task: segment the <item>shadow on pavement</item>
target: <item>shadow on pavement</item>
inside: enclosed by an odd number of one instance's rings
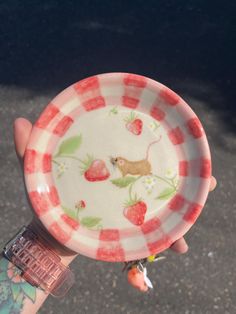
[[[214,7],[210,1],[177,1],[147,1],[111,2],[107,0],[101,2],[69,1],[65,3],[50,0],[43,4],[38,1],[31,2],[10,1],[0,4],[1,35],[0,68],[0,85],[14,85],[31,89],[42,92],[49,90],[57,92],[74,82],[93,74],[116,71],[139,73],[160,81],[174,89],[183,96],[187,94],[199,99],[216,112],[227,130],[235,133],[235,118],[233,74],[235,48],[233,44],[235,37],[233,30],[233,10],[235,5],[232,0],[223,6],[214,1]],[[209,93],[209,84],[212,91],[218,91]]]

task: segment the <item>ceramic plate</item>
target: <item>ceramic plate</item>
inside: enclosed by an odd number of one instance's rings
[[[124,261],[140,259],[168,248],[172,243],[185,234],[194,223],[199,215],[207,198],[211,175],[211,163],[209,149],[205,133],[198,118],[186,103],[174,92],[160,83],[142,76],[123,73],[109,73],[91,77],[78,82],[66,89],[51,101],[34,125],[25,156],[24,170],[27,189],[34,211],[44,225],[55,238],[67,247],[77,252],[95,259],[110,261]]]

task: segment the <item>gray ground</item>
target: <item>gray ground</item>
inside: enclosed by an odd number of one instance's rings
[[[235,291],[236,287],[235,261],[236,217],[235,190],[236,160],[235,115],[232,78],[232,52],[225,49],[230,42],[230,14],[225,17],[224,12],[218,13],[216,7],[213,17],[204,15],[208,10],[202,1],[200,9],[189,2],[189,8],[175,8],[172,17],[168,12],[173,6],[172,1],[166,1],[166,7],[162,4],[161,13],[155,8],[150,11],[151,17],[146,19],[141,28],[137,20],[141,17],[139,10],[126,7],[124,15],[122,5],[113,8],[114,21],[106,20],[105,3],[96,14],[97,8],[93,6],[84,13],[75,8],[75,13],[81,14],[80,23],[73,18],[74,9],[71,4],[58,12],[56,1],[49,1],[42,9],[24,8],[16,0],[11,6],[0,4],[0,17],[6,27],[4,34],[4,44],[0,61],[0,117],[1,121],[0,176],[0,242],[1,246],[24,224],[30,221],[31,215],[24,193],[22,175],[14,150],[12,134],[12,123],[17,116],[24,116],[33,122],[49,100],[63,88],[73,82],[91,74],[117,70],[140,73],[161,81],[174,89],[186,99],[201,119],[207,133],[212,153],[214,174],[218,180],[218,187],[209,197],[203,213],[195,225],[186,236],[190,249],[186,255],[180,256],[168,251],[166,261],[149,267],[149,274],[156,288],[148,294],[140,294],[126,284],[126,279],[121,273],[122,265],[97,262],[81,256],[71,265],[76,277],[76,284],[65,298],[59,300],[49,297],[39,313],[115,313],[139,314],[146,313],[186,313],[236,313]],[[165,16],[171,17],[181,45],[176,41],[169,21],[158,25],[158,18],[165,22]],[[199,11],[206,18],[198,28],[194,19]],[[177,17],[184,14],[190,24],[184,24],[182,29]],[[2,18],[8,14],[15,21],[8,24]],[[96,38],[103,38],[106,45],[97,45]],[[141,40],[147,47],[137,51]],[[68,50],[64,48],[62,42],[71,45]],[[69,21],[65,19],[68,11],[72,17]],[[86,35],[91,35],[92,43],[86,40]],[[157,26],[154,31],[149,33],[149,27]],[[24,19],[24,23],[16,22],[19,17]],[[32,17],[27,16],[32,9]],[[61,20],[57,22],[57,13]],[[144,56],[146,61],[140,62]],[[59,33],[62,38],[58,41]],[[146,8],[142,7],[144,14]]]

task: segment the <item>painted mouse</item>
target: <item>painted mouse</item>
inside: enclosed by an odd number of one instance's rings
[[[161,137],[157,140],[152,142],[148,145],[146,152],[146,158],[138,161],[130,161],[122,157],[115,157],[114,159],[112,156],[110,160],[113,165],[118,167],[122,174],[122,176],[126,176],[128,174],[135,175],[139,175],[143,176],[147,175],[151,175],[151,165],[149,161],[148,160],[150,147],[154,144],[160,141]]]

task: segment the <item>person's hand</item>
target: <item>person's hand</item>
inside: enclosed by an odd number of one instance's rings
[[[182,237],[173,244],[172,245],[170,248],[174,251],[178,253],[182,253],[182,254],[187,252],[188,250],[188,246],[184,238]],[[214,190],[217,184],[216,178],[212,176],[209,190],[212,191]]]
[[[18,156],[21,161],[23,158],[30,135],[31,134],[32,126],[31,122],[23,118],[17,118],[14,123],[14,137],[15,149]],[[60,244],[45,230],[43,232],[47,234],[47,239],[50,240],[50,244],[52,244],[52,249],[57,252],[57,254],[61,257],[61,261],[66,265],[70,263],[76,256],[77,254],[66,248]],[[34,222],[34,226],[38,231],[37,222],[36,224]],[[44,226],[41,226],[40,231],[41,233],[41,228]],[[36,220],[33,221],[36,222]]]

